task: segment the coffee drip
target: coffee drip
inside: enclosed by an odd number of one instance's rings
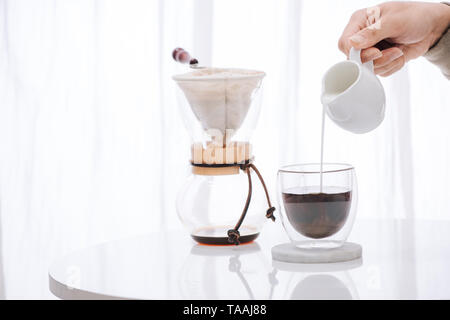
[[[173,57],[176,61],[195,67],[189,72],[172,77],[183,93],[182,104],[185,121],[192,138],[191,153],[192,176],[185,187],[180,193],[177,203],[178,213],[183,223],[189,230],[193,239],[202,244],[217,245],[248,243],[257,238],[262,225],[261,216],[274,220],[273,213],[275,209],[272,205],[262,176],[254,164],[253,152],[250,138],[256,124],[260,106],[260,94],[265,72],[251,70],[199,67],[197,60],[192,58],[185,50],[179,48],[174,51]],[[259,209],[262,200],[255,200],[262,193],[253,183],[256,178],[260,181],[269,210]],[[242,190],[243,181],[247,180],[247,190]]]

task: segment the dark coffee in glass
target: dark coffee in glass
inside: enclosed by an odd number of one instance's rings
[[[300,187],[287,190],[282,193],[282,197],[287,218],[292,227],[298,232],[307,237],[313,239],[322,239],[330,237],[339,232],[346,222],[350,211],[352,196],[352,192],[340,187],[325,187],[317,192],[311,188],[304,188]]]

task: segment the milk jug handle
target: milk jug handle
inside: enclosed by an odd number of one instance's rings
[[[356,49],[352,47],[350,50],[350,54],[349,56],[350,60],[355,62],[367,68],[373,73],[374,73],[374,68],[373,61],[369,61],[369,62],[363,64],[361,60],[361,50],[356,50]]]

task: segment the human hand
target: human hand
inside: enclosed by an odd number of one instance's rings
[[[356,11],[352,16],[339,41],[339,49],[348,56],[351,47],[362,50],[361,58],[363,62],[373,61],[375,73],[381,76],[388,76],[398,71],[409,61],[423,55],[435,44],[450,25],[450,6],[439,3],[413,2],[386,2],[374,7]]]

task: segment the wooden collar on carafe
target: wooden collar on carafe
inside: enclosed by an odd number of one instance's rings
[[[250,143],[246,142],[233,142],[225,146],[221,146],[211,143],[207,144],[206,148],[200,143],[192,145],[191,150],[192,158],[191,162],[192,166],[192,173],[197,175],[212,176],[235,175],[239,174],[241,164],[250,164],[253,160],[252,155],[252,147]]]

